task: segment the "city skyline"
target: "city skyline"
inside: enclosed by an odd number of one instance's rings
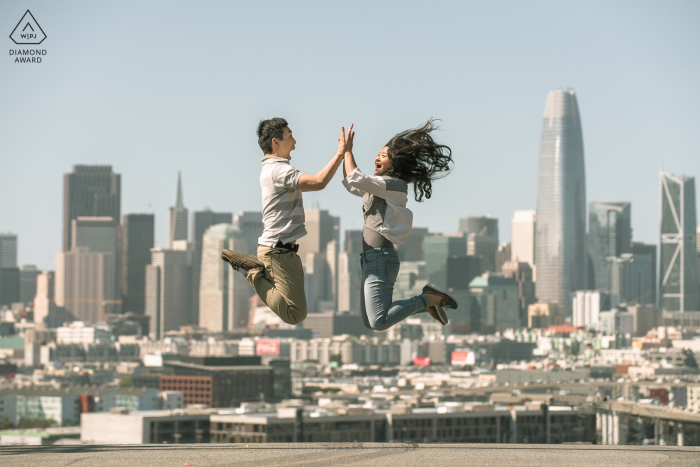
[[[366,171],[379,148],[396,132],[415,126],[431,116],[443,119],[439,139],[453,148],[456,162],[453,174],[437,183],[430,203],[408,203],[415,214],[415,224],[436,231],[455,231],[456,218],[486,215],[501,219],[502,240],[508,240],[508,219],[515,210],[535,209],[537,160],[542,102],[548,90],[567,85],[577,90],[585,126],[589,200],[630,201],[636,206],[633,227],[636,238],[649,244],[657,239],[658,219],[641,213],[658,211],[658,192],[646,188],[657,183],[660,163],[671,173],[700,174],[700,145],[695,135],[700,119],[692,110],[700,95],[694,84],[700,77],[700,62],[691,45],[700,42],[700,33],[694,25],[700,6],[692,4],[621,3],[601,5],[549,5],[441,3],[429,18],[418,4],[360,5],[350,13],[332,5],[276,5],[277,10],[289,18],[274,37],[262,34],[268,6],[216,3],[214,10],[186,3],[78,5],[36,1],[31,12],[47,33],[45,61],[37,66],[0,61],[5,86],[0,91],[5,110],[0,116],[0,151],[4,163],[0,179],[0,231],[18,232],[21,263],[48,269],[60,247],[61,178],[75,164],[110,165],[123,176],[121,213],[156,213],[156,246],[167,247],[167,208],[173,205],[173,191],[178,169],[182,172],[186,206],[193,211],[209,207],[218,213],[260,210],[257,182],[261,154],[253,131],[259,119],[280,116],[289,119],[298,142],[292,163],[302,171],[315,173],[333,153],[340,125],[356,124],[356,155],[360,168]],[[358,228],[362,221],[354,201],[335,179],[319,199],[322,208],[341,216],[341,229]],[[436,74],[418,66],[416,73],[403,73],[401,65],[413,56],[431,56],[431,63],[449,64],[449,73]],[[9,34],[27,8],[19,1],[2,2],[0,17]],[[271,56],[278,57],[289,93],[275,93],[277,79],[264,71]],[[398,5],[403,13],[400,26],[392,19]],[[286,43],[290,54],[279,57],[279,43]],[[352,43],[350,58],[339,56]],[[338,102],[328,96],[343,95]],[[147,23],[154,16],[164,20]]]

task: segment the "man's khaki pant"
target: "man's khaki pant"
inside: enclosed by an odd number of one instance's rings
[[[297,324],[303,321],[307,315],[307,305],[304,288],[304,276],[302,262],[298,255],[291,251],[274,249],[267,246],[258,245],[257,256],[265,265],[264,269],[253,269],[246,274],[247,279],[266,305],[286,323],[291,324]]]

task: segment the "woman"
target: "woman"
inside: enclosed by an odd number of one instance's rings
[[[404,300],[392,301],[393,289],[401,265],[394,245],[403,244],[412,230],[413,213],[406,207],[409,183],[413,185],[415,200],[420,202],[431,197],[433,181],[449,173],[452,164],[451,149],[436,142],[430,134],[437,128],[432,118],[419,128],[402,132],[393,137],[375,158],[374,176],[362,173],[357,167],[352,151],[354,136],[353,125],[349,129],[343,166],[344,176],[343,184],[349,192],[363,198],[364,225],[363,230],[363,251],[361,261],[363,276],[361,294],[361,308],[364,325],[371,330],[383,331],[414,314],[426,311],[444,325],[449,322],[443,307],[456,309],[458,305],[454,298],[430,285],[426,285],[420,295]]]

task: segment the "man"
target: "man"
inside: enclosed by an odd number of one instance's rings
[[[264,154],[260,179],[262,194],[264,233],[258,240],[257,257],[226,249],[222,250],[221,258],[244,275],[267,306],[287,324],[298,324],[306,318],[307,312],[302,261],[297,254],[298,248],[296,241],[306,235],[302,192],[319,191],[325,188],[333,177],[343,160],[345,149],[345,133],[342,127],[337,152],[325,167],[315,175],[305,174],[290,165],[291,153],[295,148],[296,142],[286,120],[281,118],[260,121],[257,131],[259,144]]]

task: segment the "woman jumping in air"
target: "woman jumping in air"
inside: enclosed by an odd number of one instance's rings
[[[443,307],[457,309],[458,303],[454,298],[430,285],[424,287],[421,294],[405,300],[392,301],[393,291],[400,267],[399,257],[394,245],[402,245],[411,232],[413,215],[407,207],[408,185],[413,184],[415,200],[420,202],[431,197],[433,181],[448,174],[453,162],[450,148],[435,141],[430,133],[437,128],[432,118],[419,128],[405,131],[394,136],[381,150],[375,160],[374,176],[365,174],[358,169],[352,152],[354,135],[353,127],[348,131],[343,168],[344,177],[343,184],[350,193],[363,198],[364,227],[363,232],[361,307],[363,322],[367,328],[382,331],[416,313],[427,312],[435,319],[444,325],[449,322]]]

